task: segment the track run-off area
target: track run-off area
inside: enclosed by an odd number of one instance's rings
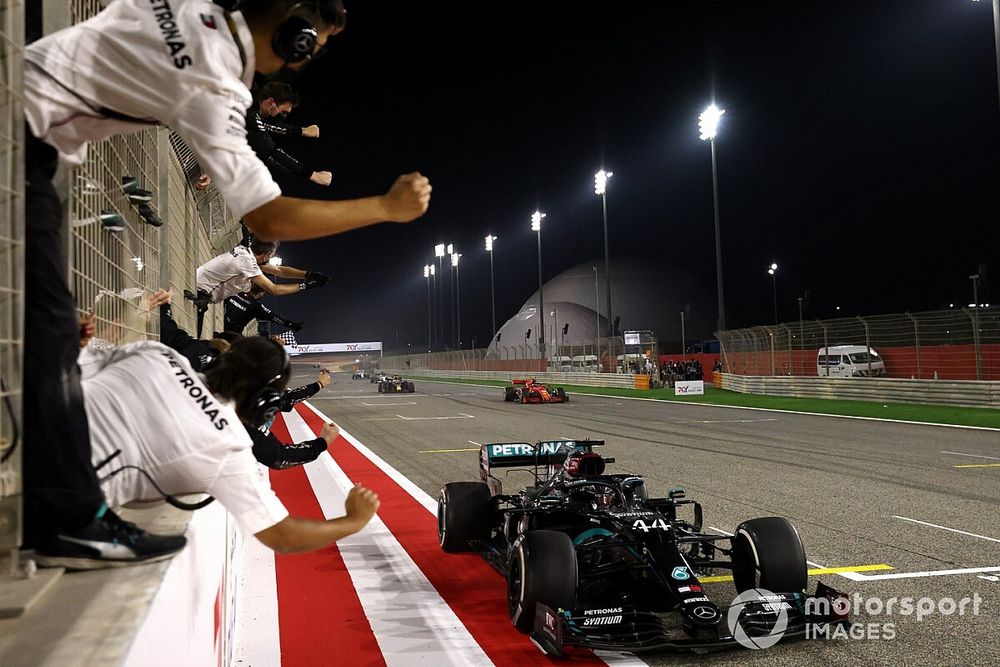
[[[706,654],[574,655],[571,661],[614,664],[705,665],[836,664],[997,665],[1000,656],[1000,431],[737,409],[694,404],[573,395],[568,405],[505,404],[500,388],[416,380],[414,394],[380,394],[369,380],[352,380],[349,373],[334,373],[330,386],[276,424],[275,433],[283,439],[302,440],[318,430],[325,415],[345,432],[319,460],[299,470],[271,471],[272,486],[293,513],[329,517],[343,514],[343,497],[354,482],[372,486],[383,501],[378,517],[363,531],[331,548],[303,556],[273,556],[251,547],[238,646],[243,664],[389,665],[544,664],[550,662],[507,621],[504,580],[474,554],[448,555],[438,549],[434,509],[440,486],[449,481],[478,480],[478,447],[485,442],[586,438],[606,440],[603,454],[616,458],[609,471],[642,474],[653,497],[679,486],[704,507],[705,527],[727,533],[744,519],[784,515],[798,527],[811,569],[810,590],[818,579],[849,594],[856,608],[854,637],[789,641],[765,650],[727,650]],[[721,575],[706,579],[708,596],[725,608],[736,594],[731,582]],[[292,386],[308,381],[317,368],[301,359]],[[528,481],[515,474],[505,481],[505,492],[514,493]],[[905,613],[907,597],[915,607]]]

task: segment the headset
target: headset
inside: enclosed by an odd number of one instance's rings
[[[320,14],[319,6],[320,0],[304,0],[293,5],[288,11],[284,19],[274,32],[272,38],[272,47],[275,53],[287,63],[294,64],[311,59],[315,53],[318,40],[318,27],[326,24]],[[245,4],[247,0],[214,0],[215,4],[230,12],[239,11]]]
[[[279,346],[282,353],[282,367],[280,372],[269,380],[265,385],[251,395],[238,409],[241,417],[252,427],[258,428],[269,423],[280,412],[281,400],[284,393],[284,386],[291,374],[291,359],[284,347]]]

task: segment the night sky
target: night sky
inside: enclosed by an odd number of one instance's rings
[[[537,207],[547,214],[542,234],[545,279],[603,254],[601,203],[593,191],[593,173],[602,166],[614,172],[608,194],[611,253],[668,266],[714,295],[715,274],[710,145],[698,139],[697,116],[714,99],[726,112],[716,140],[728,328],[772,322],[770,264],[777,260],[779,314],[783,321],[798,320],[797,297],[810,292],[805,318],[927,310],[972,301],[970,275],[983,262],[1000,273],[1000,112],[991,8],[989,1],[927,0],[811,2],[659,2],[407,3],[348,0],[349,28],[334,40],[332,55],[296,81],[304,99],[291,122],[321,125],[321,140],[290,140],[285,148],[335,175],[330,189],[279,177],[286,195],[339,198],[380,194],[403,172],[419,170],[431,179],[435,190],[428,215],[409,225],[386,224],[319,241],[286,244],[279,252],[287,264],[325,271],[335,279],[326,288],[277,300],[278,312],[305,323],[300,342],[383,340],[388,348],[427,347],[427,299],[422,267],[431,260],[435,242],[454,243],[461,257],[463,347],[484,346],[490,335],[489,264],[482,237],[496,233],[497,321],[502,325],[537,288],[536,243],[529,216]],[[715,298],[691,308],[716,313]]]

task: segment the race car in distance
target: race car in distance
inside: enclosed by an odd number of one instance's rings
[[[370,383],[375,383],[380,382],[384,380],[388,377],[386,373],[382,371],[374,372],[370,377]]]
[[[848,596],[819,582],[814,593],[807,593],[806,556],[796,528],[782,517],[755,518],[740,523],[732,535],[703,532],[703,509],[676,487],[664,498],[649,498],[643,477],[632,474],[605,474],[605,466],[615,462],[596,453],[603,440],[489,443],[480,447],[480,481],[447,483],[441,490],[438,505],[438,540],[445,553],[476,551],[506,580],[508,612],[514,626],[527,633],[544,654],[560,656],[567,645],[619,651],[702,650],[801,636],[810,628],[847,624]],[[721,607],[709,598],[700,580],[720,570],[731,572],[739,598]],[[501,480],[492,473],[499,468],[519,468],[534,476],[534,483],[511,495],[504,494]],[[694,513],[690,520],[679,517],[679,510],[690,506]],[[738,622],[731,627],[730,612]]]
[[[364,379],[370,375],[364,369],[360,369],[353,372],[352,376],[352,380],[355,379]]]
[[[413,393],[415,390],[413,382],[403,380],[398,374],[393,376],[384,378],[378,382],[378,392],[383,393]]]
[[[510,386],[504,387],[504,400],[508,402],[529,403],[561,403],[568,402],[569,398],[562,387],[553,388],[539,383],[533,377],[524,379],[513,379]]]

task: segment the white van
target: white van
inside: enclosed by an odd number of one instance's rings
[[[869,368],[872,377],[882,377],[886,374],[884,361],[873,348],[860,345],[839,345],[819,349],[817,359],[817,375],[825,377],[861,377],[869,375]]]

